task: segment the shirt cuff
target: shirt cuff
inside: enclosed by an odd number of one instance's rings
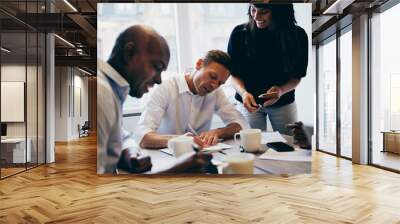
[[[240,125],[242,129],[248,129],[249,127],[245,121],[233,121],[230,123],[236,123]]]
[[[138,146],[141,142],[143,138],[147,133],[155,131],[150,128],[142,126],[139,126],[135,129],[134,134],[134,139]]]

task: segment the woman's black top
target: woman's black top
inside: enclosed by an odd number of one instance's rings
[[[304,30],[298,26],[294,26],[291,31],[279,32],[268,29],[256,29],[251,33],[246,24],[242,24],[235,27],[230,36],[228,47],[228,52],[232,58],[233,64],[232,75],[243,80],[246,90],[254,96],[257,104],[263,104],[264,100],[257,97],[264,93],[272,86],[279,86],[285,84],[292,78],[303,78],[306,74],[308,59],[308,37]],[[277,107],[286,105],[294,102],[295,96],[295,91],[293,90],[284,95],[272,106]],[[235,98],[242,102],[241,96],[236,92]]]

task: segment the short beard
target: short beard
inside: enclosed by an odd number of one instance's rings
[[[145,94],[141,92],[140,91],[140,85],[136,85],[136,82],[134,86],[131,86],[129,93],[130,96],[133,97],[138,98],[138,99],[142,97]]]

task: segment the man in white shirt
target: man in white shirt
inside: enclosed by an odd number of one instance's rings
[[[195,65],[195,70],[191,73],[165,81],[154,89],[151,94],[147,105],[134,132],[135,140],[139,143],[142,148],[155,149],[165,148],[169,139],[177,135],[192,133],[195,137],[196,143],[203,147],[217,144],[219,139],[231,138],[237,132],[245,127],[245,123],[241,115],[229,101],[223,92],[223,90],[218,87],[225,83],[230,74],[231,62],[230,56],[224,52],[219,50],[212,50],[206,53],[204,58],[198,59]],[[226,126],[221,128],[210,130],[212,118],[215,112],[224,122]]]
[[[130,140],[128,132],[122,130],[122,106],[128,94],[134,97],[140,98],[152,85],[161,83],[161,72],[166,70],[169,62],[170,54],[166,40],[149,27],[136,25],[128,28],[118,36],[110,57],[107,63],[98,58],[97,95],[97,164],[97,171],[99,174],[110,173],[116,173],[117,169],[124,169],[130,172],[140,173],[149,170],[152,165],[148,156],[145,160],[139,159],[137,154],[138,150],[130,150],[135,148],[134,141]],[[211,155],[199,154],[195,154],[164,172],[170,173],[179,172],[189,170],[193,172],[197,170],[201,170],[203,164],[207,164],[211,158]]]

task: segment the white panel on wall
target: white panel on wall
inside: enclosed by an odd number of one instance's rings
[[[316,93],[315,82],[315,54],[313,55],[311,46],[312,40],[312,20],[311,3],[297,3],[292,5],[294,6],[296,20],[299,26],[303,28],[306,32],[308,36],[309,48],[307,72],[306,77],[302,78],[300,84],[296,88],[295,97],[297,105],[298,115],[298,120],[303,122],[306,125],[312,127],[314,126],[314,98]]]
[[[75,87],[74,90],[74,107],[72,129],[72,134],[75,139],[79,134],[78,129],[78,125],[82,125],[81,118],[81,88],[79,87]]]
[[[1,82],[1,122],[24,122],[24,82]]]

